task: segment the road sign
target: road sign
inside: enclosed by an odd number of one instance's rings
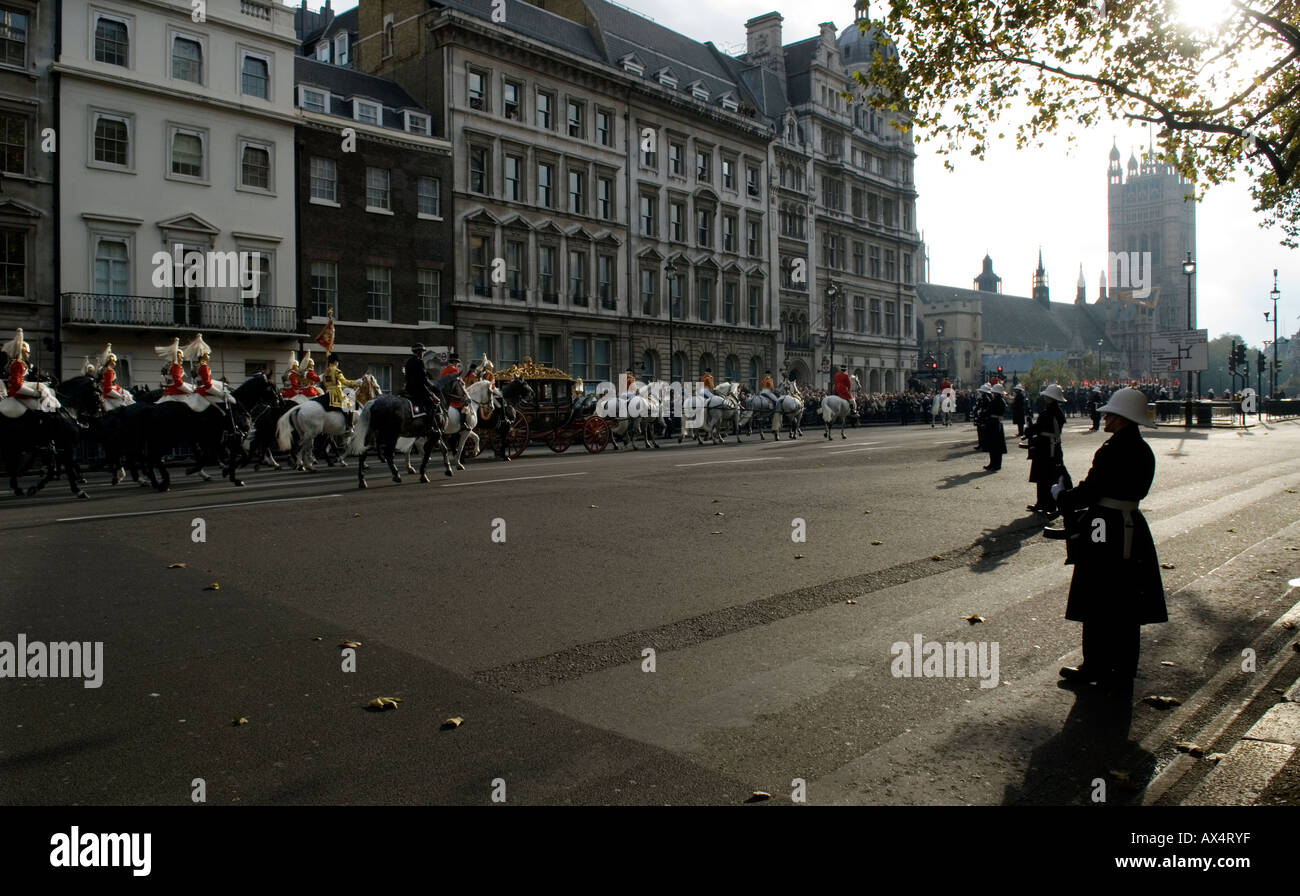
[[[829,358],[823,358],[821,368],[821,372],[825,373],[829,373],[831,369],[831,363]]]
[[[1203,329],[1190,331],[1169,331],[1153,333],[1151,338],[1152,371],[1204,371],[1208,369],[1208,331]]]

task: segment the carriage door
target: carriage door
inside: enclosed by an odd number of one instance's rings
[[[185,264],[183,263],[180,271],[174,272],[173,299],[174,323],[183,326],[201,326],[200,303],[202,299],[202,288],[198,285],[186,286]],[[186,259],[192,252],[198,253],[202,259],[203,249],[197,246],[187,245],[182,248],[182,260]],[[198,278],[190,277],[191,282],[202,283],[202,274]]]

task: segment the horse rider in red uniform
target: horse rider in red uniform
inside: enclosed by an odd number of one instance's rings
[[[451,376],[459,377],[461,372],[460,365],[460,361],[457,353],[451,352],[448,357],[448,361],[440,373],[439,379]],[[450,407],[464,410],[463,402],[452,397],[449,401]]]
[[[282,399],[291,399],[299,394],[301,382],[300,381],[300,365],[295,353],[291,352],[289,368],[285,375],[285,385],[280,394]]]
[[[164,398],[179,396],[185,396],[193,393],[195,388],[185,381],[183,365],[184,355],[183,351],[179,344],[179,339],[175,338],[171,344],[166,346],[156,347],[156,353],[168,362],[166,373],[167,381],[164,385]]]
[[[847,371],[847,365],[842,364],[838,373],[835,374],[833,381],[833,388],[836,395],[847,402],[852,406],[854,405],[854,400],[851,387],[851,378]]]
[[[112,351],[111,343],[108,343],[100,359],[101,372],[100,377],[100,396],[103,409],[107,412],[133,403],[133,397],[116,383],[116,377],[115,366],[118,358]]]
[[[304,353],[300,371],[300,383],[306,383],[300,387],[300,393],[308,398],[316,398],[323,394],[322,390],[316,385],[322,381],[320,377],[315,371],[315,363],[311,356],[310,349]]]

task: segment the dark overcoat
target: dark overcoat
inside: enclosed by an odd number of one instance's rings
[[[1060,438],[1065,422],[1065,417],[1058,403],[1052,401],[1049,408],[1045,402],[1045,407],[1034,422],[1026,430],[1029,440],[1030,482],[1039,483],[1044,482],[1055,483],[1061,475],[1059,471],[1063,464],[1063,451]]]
[[[1007,448],[1002,419],[1006,412],[1006,404],[1004,398],[1000,395],[995,393],[987,396],[987,411],[982,429],[983,435],[981,441],[982,449],[994,455],[1003,455],[1007,453]]]
[[[1164,622],[1168,619],[1159,562],[1150,529],[1140,509],[1129,511],[1103,506],[1103,500],[1137,503],[1147,495],[1154,477],[1156,459],[1135,424],[1114,433],[1096,452],[1088,476],[1073,489],[1061,493],[1057,501],[1067,521],[1069,557],[1075,566],[1065,616],[1072,621],[1117,621],[1140,624]],[[1126,538],[1126,525],[1132,526]]]

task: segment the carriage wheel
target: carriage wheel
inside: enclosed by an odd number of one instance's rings
[[[547,445],[554,453],[563,453],[570,447],[571,439],[567,433],[556,432],[547,437]]]
[[[610,440],[610,430],[606,421],[598,417],[591,417],[586,420],[583,429],[583,443],[589,453],[599,453],[603,451]]]
[[[527,417],[522,414],[517,414],[515,422],[511,426],[508,437],[506,448],[507,455],[513,460],[520,456],[528,445],[530,440],[530,429]]]

